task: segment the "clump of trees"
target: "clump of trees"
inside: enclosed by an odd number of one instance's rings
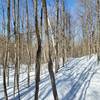
[[[8,100],[7,90],[7,86],[9,86],[9,65],[13,64],[12,65],[13,70],[14,68],[14,96],[17,89],[18,95],[20,100],[19,79],[20,72],[21,66],[21,64],[26,64],[27,66],[27,80],[28,88],[30,85],[30,73],[32,68],[32,64],[36,63],[35,64],[35,96],[34,100],[38,100],[40,78],[41,64],[44,63],[48,63],[48,69],[51,81],[54,99],[58,100],[58,96],[55,81],[55,73],[57,73],[60,67],[60,59],[61,57],[63,62],[62,65],[63,67],[67,58],[72,57],[78,57],[86,55],[89,55],[90,58],[93,53],[98,55],[97,56],[97,60],[99,63],[100,59],[100,1],[98,0],[90,1],[92,0],[79,0],[79,8],[83,7],[79,11],[78,15],[78,19],[74,22],[73,17],[71,14],[69,9],[65,7],[65,0],[53,0],[54,4],[50,5],[48,5],[46,0],[41,0],[40,4],[38,0],[5,0],[1,0],[2,20],[0,20],[2,24],[2,29],[0,37],[0,64],[2,64],[3,68],[3,81],[5,100]],[[76,32],[74,31],[77,29],[78,23],[81,31],[80,32]],[[80,41],[75,40],[77,36]],[[55,63],[55,66],[52,64]]]

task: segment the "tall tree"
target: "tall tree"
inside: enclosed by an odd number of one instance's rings
[[[19,99],[20,100],[20,95],[19,86],[19,82],[20,68],[20,0],[18,0],[17,3],[17,28],[16,41],[16,48],[17,46],[16,51],[17,57],[16,55],[17,59],[16,57],[16,62],[17,66],[16,64],[17,70],[17,86]]]
[[[26,24],[27,28],[26,31],[27,29],[27,50],[29,59],[28,64],[28,76],[27,74],[28,78],[28,86],[29,88],[30,80],[30,72],[31,60],[31,43],[29,29],[29,21],[28,8],[28,1],[26,0],[26,18],[27,26]]]
[[[36,56],[36,60],[35,73],[35,86],[36,84],[35,89],[35,100],[38,100],[39,87],[40,75],[40,71],[41,57],[41,40],[39,31],[38,26],[38,12],[37,14],[38,10],[38,0],[34,0],[34,6],[35,10],[34,8],[35,12],[35,29],[36,33],[37,41],[38,46]]]
[[[55,46],[56,52],[55,65],[55,72],[57,72],[59,68],[59,63],[58,59],[59,61],[58,56],[58,51],[59,41],[58,43],[59,39],[58,37],[59,35],[59,0],[56,0],[56,31],[55,35],[56,39],[55,38],[56,44]]]
[[[4,53],[3,67],[3,79],[4,91],[5,99],[8,100],[7,90],[6,81],[6,72],[7,68],[8,56],[8,45],[10,37],[10,0],[8,0],[7,3],[7,21],[8,19],[7,24],[7,36],[6,45],[6,49]],[[9,67],[8,70],[9,72]]]
[[[50,40],[48,28],[48,18],[47,9],[46,0],[42,0],[42,4],[44,16],[44,21],[45,29],[45,33],[47,37],[48,49],[49,49],[48,54],[49,57],[48,62],[48,70],[50,75],[52,87],[54,98],[56,100],[58,100],[58,96],[55,82],[55,78],[53,70],[53,65],[51,55],[51,53]]]
[[[98,39],[97,44],[97,58],[99,63],[100,59],[100,0],[96,0],[96,4],[97,8],[96,6],[97,12],[97,34],[98,38],[97,41]]]
[[[15,57],[15,69],[14,82],[14,93],[15,95],[15,90],[17,86],[18,94],[18,96],[19,100],[20,100],[19,86],[19,72],[20,64],[19,53],[20,39],[20,33],[19,29],[20,25],[18,24],[20,24],[19,19],[19,2],[20,4],[19,0],[18,1],[18,2],[15,1],[17,0],[14,0],[13,4],[14,2],[14,27],[15,41],[15,50],[16,48]],[[17,7],[17,13],[16,10],[16,3],[18,4]],[[16,16],[17,14],[17,18]]]
[[[63,61],[63,65],[64,67],[65,59],[65,49],[64,51],[65,43],[65,9],[64,0],[62,0],[62,19],[63,17],[62,24],[63,24],[62,27],[62,39],[63,37],[62,42],[62,55]]]

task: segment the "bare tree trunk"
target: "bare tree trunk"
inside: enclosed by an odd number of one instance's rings
[[[19,100],[20,100],[20,96],[19,85],[19,81],[20,67],[20,18],[19,20],[20,16],[19,17],[20,13],[20,9],[19,8],[20,2],[19,1],[21,0],[18,0],[17,14],[17,29],[16,40],[17,44],[16,42],[17,46],[16,44],[17,48],[16,51],[17,49],[17,54],[16,52],[17,56],[16,55],[17,59],[16,57],[17,70],[17,84],[18,94]],[[18,36],[17,37],[17,35],[18,35]]]
[[[95,1],[97,2],[96,6],[97,4],[97,37],[98,35],[97,44],[97,54],[98,64],[100,60],[100,0]]]
[[[65,43],[65,11],[64,0],[62,0],[62,11],[63,23],[63,30],[62,34],[63,38],[62,43],[62,55],[63,61],[63,65],[64,67],[65,59],[65,49],[64,51]]]
[[[5,50],[3,53],[3,59],[2,57],[3,61],[3,80],[4,92],[5,100],[8,100],[7,90],[6,81],[6,66],[8,65],[4,65],[7,63],[7,56],[6,58],[7,52],[7,40],[5,44],[6,44],[6,51],[3,47],[3,50]],[[3,24],[2,28],[3,30],[3,34],[5,34],[5,17],[4,10],[3,1],[0,2],[2,2],[2,6],[3,18]],[[0,71],[0,73],[1,73],[1,72]]]
[[[4,94],[5,98],[4,96],[5,100],[8,100],[7,90],[6,81],[5,82],[6,78],[6,72],[4,67],[3,70],[3,80],[4,90]]]
[[[18,2],[17,11],[16,13],[16,9],[15,11],[16,7],[15,4],[16,6],[16,0],[14,0],[14,27],[15,41],[15,50],[16,48],[15,57],[15,61],[16,59],[15,64],[15,68],[14,81],[14,94],[15,96],[16,86],[18,91],[18,96],[19,100],[20,100],[19,86],[19,73],[20,63],[19,54],[20,40],[20,36],[19,29],[20,25],[18,24],[20,24],[19,19],[19,0],[18,0],[17,4]],[[17,13],[17,17],[16,19],[16,15]],[[17,22],[16,23],[16,21],[17,21]]]
[[[40,75],[40,71],[41,57],[41,41],[38,27],[38,12],[37,14],[38,10],[37,7],[38,9],[38,0],[34,0],[35,14],[35,26],[37,41],[38,45],[36,57],[36,61],[35,72],[35,86],[36,84],[35,89],[35,100],[38,100],[39,87]]]
[[[6,50],[7,54],[7,55],[6,58],[7,56],[6,64],[7,68],[6,66],[7,76],[7,84],[9,87],[9,67],[8,63],[9,59],[9,47],[10,35],[10,2],[12,1],[8,0],[8,4],[7,13],[8,20],[7,27],[7,33],[8,31],[7,36],[8,34],[7,39],[7,46],[6,44],[7,48],[7,52]]]
[[[58,96],[56,87],[54,74],[53,69],[53,65],[51,57],[51,52],[50,48],[51,50],[50,45],[50,41],[48,29],[48,20],[47,9],[46,0],[42,0],[42,4],[44,15],[44,19],[45,23],[44,21],[45,27],[45,32],[47,36],[48,49],[49,49],[48,53],[49,57],[48,62],[48,70],[50,75],[52,87],[54,98],[56,100],[58,100]]]
[[[7,59],[7,84],[9,87],[9,39],[8,41],[8,46]]]
[[[55,49],[56,51],[55,64],[55,71],[57,74],[59,67],[59,62],[58,53],[58,49],[59,41],[58,43],[59,39],[58,40],[59,32],[59,28],[58,30],[59,24],[59,0],[56,0],[56,13],[57,19],[56,28],[56,32],[55,36],[56,34],[55,38],[56,37],[55,41],[56,41]]]
[[[41,36],[43,36],[42,33],[42,27],[43,15],[43,10],[41,6],[41,12],[40,23],[40,27],[41,39],[41,41],[43,37]]]
[[[6,72],[7,62],[6,64],[7,60],[7,40],[6,42],[6,49],[4,53],[3,64],[3,82],[4,90],[4,94],[5,100],[8,100],[7,90],[6,81]]]
[[[28,4],[27,0],[26,1],[26,9],[27,21],[27,44],[28,48],[27,49],[29,58],[28,65],[28,76],[27,74],[28,78],[28,81],[27,79],[28,84],[28,88],[30,84],[30,72],[31,60],[31,44],[30,40],[29,27],[29,23],[28,10]]]
[[[8,19],[7,26],[7,33],[8,31],[7,35],[8,34],[6,42],[6,49],[4,53],[4,57],[3,66],[4,67],[3,72],[3,81],[4,89],[5,99],[8,100],[7,90],[6,81],[6,70],[8,69],[9,72],[9,68],[7,68],[8,54],[8,45],[10,37],[10,0],[8,0],[7,5],[7,15]],[[9,81],[8,80],[8,82],[9,82]],[[9,83],[8,84],[9,86]]]

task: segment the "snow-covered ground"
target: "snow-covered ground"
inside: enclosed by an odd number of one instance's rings
[[[96,59],[97,61],[96,55],[93,55],[90,59],[86,56],[79,58],[72,58],[70,59],[66,62],[64,67],[61,66],[57,74],[55,75],[56,79],[56,85],[58,93],[59,99],[60,100],[100,100],[100,65],[97,65]],[[31,83],[29,89],[27,86],[27,74],[25,73],[27,69],[25,69],[25,66],[22,66],[22,68],[20,78],[20,92],[21,100],[34,100],[35,80],[34,82],[35,74],[34,72],[31,72]],[[47,68],[47,64],[44,64],[42,68],[41,77],[40,85],[39,96],[39,100],[54,100],[53,97],[51,85],[50,79]],[[18,100],[18,97],[17,92],[15,98],[13,95],[13,70],[10,74],[10,86],[6,88],[8,89],[9,100]],[[2,76],[0,76],[0,100],[4,100],[3,88],[2,81]]]

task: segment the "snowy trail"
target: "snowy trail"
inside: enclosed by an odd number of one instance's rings
[[[71,100],[75,99],[75,97],[81,87],[84,83],[86,83],[87,80],[90,74],[89,73],[92,69],[95,63],[93,61],[92,65],[90,62],[87,66],[89,66],[83,70],[78,79],[72,87],[71,89],[64,98],[68,98],[66,99]],[[80,97],[82,98],[81,95]],[[85,86],[86,86],[86,85],[85,84]],[[84,88],[84,87],[83,86],[83,88]],[[82,96],[83,96],[83,95],[82,94]],[[77,98],[77,100],[78,100],[78,99]]]
[[[99,85],[100,79],[100,70],[99,68],[100,66],[97,66],[96,61],[96,55],[93,55],[89,60],[87,56],[79,58],[75,58],[71,59],[67,62],[66,62],[64,67],[60,67],[60,68],[57,74],[55,75],[56,79],[56,84],[59,97],[59,100],[99,100],[100,94],[100,83]],[[21,100],[33,100],[34,98],[34,92],[35,86],[34,77],[34,73],[31,74],[31,84],[29,88],[27,88],[27,74],[26,76],[25,72],[23,76],[21,76],[20,83],[20,92]],[[54,100],[53,97],[51,85],[50,78],[48,73],[47,70],[44,72],[46,73],[41,75],[40,87],[39,96],[39,100]],[[17,93],[15,97],[13,97],[13,81],[10,82],[12,83],[10,87],[8,87],[9,100],[18,100],[18,96]],[[0,91],[0,100],[3,100],[3,88],[1,85]],[[3,77],[0,77],[0,81],[1,79]],[[1,84],[2,84],[2,82],[0,83]]]

